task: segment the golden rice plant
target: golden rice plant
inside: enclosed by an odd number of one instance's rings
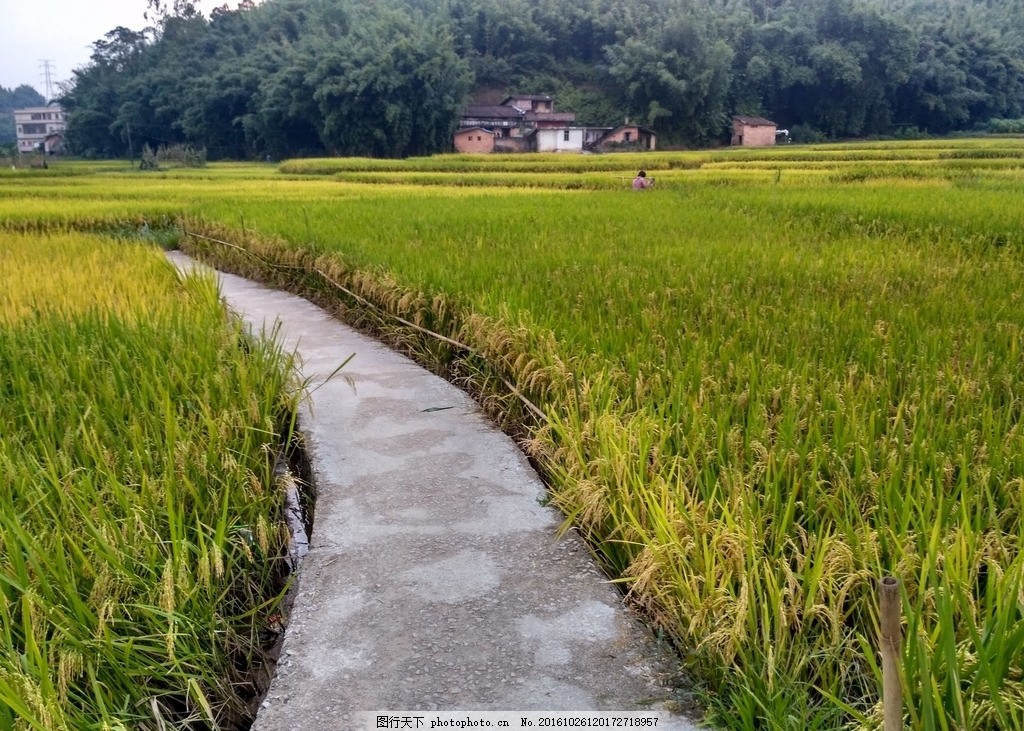
[[[248,250],[187,238],[188,247],[230,268],[309,295],[409,347],[527,429],[524,440],[552,483],[552,498],[582,530],[630,597],[672,636],[686,664],[707,685],[711,719],[735,728],[878,728],[880,716],[874,583],[881,574],[896,574],[904,584],[906,721],[915,728],[1021,728],[1020,511],[1024,465],[1020,441],[1021,237],[1019,142],[987,140],[816,146],[643,157],[666,183],[640,195],[624,190],[565,190],[559,179],[616,174],[578,162],[494,160],[461,158],[365,164],[359,161],[316,163],[322,173],[361,174],[374,185],[260,172],[250,181],[212,169],[205,178],[145,182],[130,209],[143,214],[158,194],[190,217],[186,227]],[[77,190],[83,205],[103,194],[100,175]],[[469,346],[434,342],[396,317]],[[538,420],[507,387],[542,406],[546,418]],[[458,187],[467,174],[507,186]],[[533,176],[546,176],[551,189],[524,187]],[[637,160],[614,157],[626,172]]]
[[[289,359],[272,341],[254,339],[226,317],[211,277],[180,279],[157,248],[76,234],[33,236],[0,233],[0,422],[0,699],[0,727],[30,729],[137,728],[236,728],[247,724],[269,622],[283,589],[287,535],[282,518],[283,499],[273,480],[274,461],[290,432],[295,403]]]

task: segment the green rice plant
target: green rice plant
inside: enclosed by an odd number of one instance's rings
[[[566,173],[512,172],[508,173],[482,172],[463,173],[455,176],[449,173],[402,172],[338,173],[333,177],[344,182],[383,185],[442,185],[448,187],[496,187],[505,189],[518,187],[553,188],[572,190],[587,189],[591,190],[604,189],[627,188],[632,180],[632,175],[586,172]]]
[[[385,308],[391,288],[422,287],[408,302],[429,301],[434,291],[458,295],[473,311],[498,316],[506,331],[550,332],[552,347],[525,352],[550,373],[550,389],[538,395],[552,423],[534,434],[531,447],[556,486],[553,499],[594,543],[596,551],[631,588],[631,596],[676,637],[691,667],[718,689],[715,716],[726,724],[832,728],[855,717],[874,718],[877,687],[870,655],[874,579],[893,571],[918,591],[919,577],[904,572],[922,552],[909,541],[926,526],[948,530],[951,517],[928,497],[958,485],[948,475],[973,475],[993,491],[1020,476],[1012,416],[982,384],[1016,384],[1011,365],[983,354],[1017,352],[1022,318],[1014,283],[1021,264],[1016,244],[997,249],[957,235],[962,224],[994,231],[1015,213],[980,218],[969,208],[951,206],[929,225],[918,200],[893,200],[892,190],[850,188],[834,199],[800,186],[762,189],[744,200],[723,200],[712,187],[691,189],[669,209],[669,191],[622,200],[613,193],[569,194],[533,197],[529,215],[522,215],[523,200],[491,195],[476,208],[408,195],[388,200],[390,229],[381,231],[380,210],[358,202],[310,207],[310,230],[291,229],[294,241],[264,245],[259,253],[272,261],[298,262],[311,231],[318,268],[331,259],[328,242],[345,253],[342,268]],[[804,197],[837,211],[871,200],[871,217],[805,216]],[[912,695],[912,706],[952,713],[956,696]],[[971,518],[997,532],[1020,515],[984,511]],[[287,218],[252,213],[255,228],[289,234]],[[943,184],[921,188],[935,206],[962,193]],[[908,652],[907,677],[928,677],[934,668]],[[515,362],[518,348],[508,339],[509,352],[491,355],[500,362]],[[964,622],[944,622],[962,644]],[[472,330],[462,326],[458,336],[479,347]],[[975,433],[978,417],[988,419],[992,430]]]
[[[182,282],[157,249],[78,235],[31,237],[0,234],[2,306],[0,319],[0,511],[0,727],[46,729],[130,728],[235,728],[248,723],[271,613],[277,611],[287,567],[281,558],[288,540],[272,466],[290,431],[295,405],[289,359],[273,341],[253,339],[226,318],[212,278],[198,276]]]
[[[699,168],[706,155],[702,153],[665,153],[646,152],[597,155],[579,155],[560,153],[471,155],[459,154],[397,160],[357,158],[330,158],[295,160],[287,161],[279,167],[282,173],[305,175],[331,175],[342,173],[444,173],[449,175],[486,172],[493,173],[550,173],[634,171],[643,168],[654,170],[689,167]]]
[[[145,216],[165,205],[182,213],[185,231],[233,243],[244,251],[186,234],[182,245],[223,266],[305,294],[398,342],[478,394],[491,410],[502,410],[551,483],[551,499],[581,531],[634,602],[673,639],[685,663],[708,690],[711,720],[735,728],[878,728],[881,718],[874,587],[880,575],[895,574],[904,585],[906,719],[915,728],[1020,726],[1019,560],[1024,448],[1021,439],[1022,243],[1020,142],[1002,139],[791,147],[613,158],[627,176],[638,158],[661,179],[655,190],[568,189],[563,181],[617,174],[582,160],[447,156],[430,161],[316,161],[319,176],[211,169],[202,177],[148,181],[106,172],[38,183],[35,199],[51,184],[63,207],[37,210],[41,227],[101,223],[100,203],[125,216]],[[466,344],[468,350],[430,340],[393,316]],[[27,203],[14,190],[0,186],[0,215]],[[544,410],[543,420],[509,393],[507,383]],[[1007,150],[1006,155],[944,155],[959,150]],[[370,309],[333,283],[374,304]]]

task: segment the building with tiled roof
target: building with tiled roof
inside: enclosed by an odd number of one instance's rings
[[[651,130],[628,122],[618,127],[574,127],[576,116],[573,112],[555,112],[552,97],[544,95],[516,95],[506,97],[500,105],[469,105],[463,110],[453,142],[456,151],[469,153],[492,152],[571,151],[578,152],[624,149],[655,150],[656,134]]]
[[[574,122],[576,114],[567,112],[555,113],[552,97],[544,95],[515,95],[506,97],[500,105],[468,105],[460,116],[459,129],[454,141],[456,151],[478,151],[479,145],[468,143],[471,136],[462,134],[463,129],[478,128],[493,132],[494,151],[531,151],[534,144],[530,138],[534,130],[548,128],[561,128]],[[473,143],[485,141],[472,139]]]
[[[732,117],[732,132],[731,145],[736,146],[775,146],[777,126],[775,122],[761,117],[736,115]]]

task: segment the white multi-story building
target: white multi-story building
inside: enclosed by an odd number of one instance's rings
[[[60,106],[54,104],[44,107],[33,107],[14,111],[18,149],[19,153],[29,153],[37,150],[51,154],[59,152],[66,124],[64,111]]]

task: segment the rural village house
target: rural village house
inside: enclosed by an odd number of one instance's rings
[[[455,133],[454,144],[456,151],[470,153],[489,153],[494,151],[496,132],[479,126],[475,126],[459,130]]]
[[[519,95],[507,97],[498,105],[471,105],[466,107],[460,118],[459,128],[453,137],[456,152],[477,153],[502,152],[580,152],[624,148],[646,150],[655,150],[656,133],[640,126],[627,123],[615,128],[574,126],[575,113],[555,112],[552,97],[544,95]]]
[[[603,136],[596,140],[593,144],[593,149],[611,149],[615,147],[622,147],[654,151],[656,144],[656,133],[648,128],[629,123],[627,118],[626,123],[612,129],[608,129]]]
[[[762,146],[771,146],[776,144],[777,127],[776,123],[761,117],[736,116],[732,117],[732,132],[731,145],[755,147]]]
[[[47,154],[54,155],[63,153],[64,131],[57,131],[49,134],[44,138],[42,151]]]
[[[55,154],[61,151],[63,136],[66,125],[64,109],[55,104],[43,107],[32,107],[14,111],[18,153],[27,153],[39,151],[49,154]]]

